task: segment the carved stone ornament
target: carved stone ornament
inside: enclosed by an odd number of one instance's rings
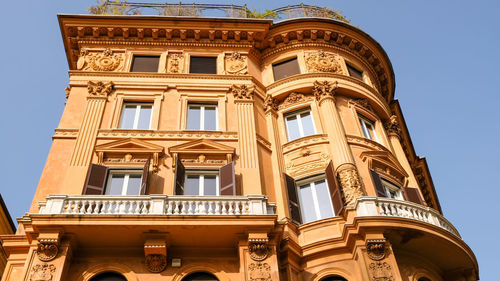
[[[53,275],[56,271],[56,267],[52,264],[38,264],[34,266],[33,266],[31,270],[30,281],[52,281],[53,279]]]
[[[394,279],[392,273],[391,267],[387,262],[383,262],[377,261],[378,262],[374,262],[370,263],[369,267],[370,275],[370,280],[375,281],[393,281]]]
[[[320,101],[325,98],[329,97],[333,97],[336,89],[338,88],[338,83],[337,81],[333,82],[327,81],[315,81],[313,87],[312,91],[317,100]]]
[[[238,52],[234,52],[231,54],[226,56],[225,59],[225,70],[227,74],[231,74],[233,75],[238,74],[243,75],[248,73],[247,61],[247,57],[243,55]]]
[[[397,116],[396,115],[392,115],[389,120],[385,123],[385,127],[387,131],[389,134],[393,134],[399,137],[401,137],[401,129],[397,120]]]
[[[87,86],[88,90],[90,96],[98,96],[105,97],[111,93],[113,91],[114,87],[114,83],[112,82],[105,83],[100,81],[99,82],[95,82],[89,81]]]
[[[53,260],[57,255],[59,251],[58,246],[54,243],[38,243],[37,251],[36,252],[39,259],[39,260],[47,262]]]
[[[352,102],[360,106],[369,111],[373,111],[373,109],[369,103],[367,99],[361,98],[359,99],[352,100]]]
[[[150,272],[157,273],[161,272],[166,269],[167,264],[167,260],[165,255],[155,254],[149,254],[151,255],[147,255],[145,259],[145,263],[147,268]]]
[[[65,98],[68,99],[70,94],[71,88],[72,87],[66,87],[65,90]]]
[[[386,240],[382,239],[378,240],[368,240],[366,245],[367,253],[370,259],[378,261],[383,260],[386,255]]]
[[[266,263],[262,263],[258,262],[256,263],[251,263],[249,266],[249,280],[252,281],[271,281],[271,267]]]
[[[114,54],[111,49],[107,48],[101,53],[92,53],[87,50],[83,50],[80,52],[80,56],[77,62],[77,69],[87,71],[118,71],[122,69],[124,60],[124,54]]]
[[[305,53],[305,59],[306,65],[309,72],[328,72],[342,74],[342,69],[341,65],[339,61],[338,55],[327,53],[321,50],[315,52]]]
[[[285,108],[294,104],[304,102],[310,101],[313,98],[309,95],[305,95],[301,93],[293,92],[292,92],[283,100],[279,106],[280,109]]]
[[[339,171],[337,176],[343,191],[345,202],[347,205],[351,205],[355,203],[356,198],[360,197],[365,195],[363,190],[363,186],[361,180],[357,171],[355,167],[350,167]]]
[[[253,88],[249,87],[248,86],[243,84],[244,85],[234,85],[230,88],[229,92],[233,94],[234,98],[238,100],[252,100],[253,98],[254,93],[255,93]]]
[[[268,239],[254,239],[249,241],[249,250],[250,256],[253,260],[257,261],[261,261],[265,260],[268,256],[269,252]]]
[[[183,73],[184,67],[184,58],[183,54],[177,53],[172,53],[168,55],[167,62],[167,73]]]
[[[278,101],[270,95],[268,94],[265,99],[264,102],[265,110],[266,112],[270,110],[278,110]]]

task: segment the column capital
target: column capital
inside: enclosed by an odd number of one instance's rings
[[[240,85],[232,85],[229,90],[229,93],[233,94],[235,101],[253,101],[255,91],[254,87],[248,86],[244,84]]]
[[[385,128],[390,136],[395,136],[401,139],[401,136],[402,132],[396,115],[392,115],[389,119],[385,124]]]
[[[105,83],[101,81],[96,82],[88,81],[87,87],[89,95],[89,97],[106,97],[113,92],[114,88],[114,84],[113,82],[109,82]]]
[[[313,85],[313,87],[312,91],[315,97],[320,103],[320,105],[322,101],[326,99],[334,99],[335,90],[338,88],[338,83],[337,81],[331,82],[326,80],[322,81],[318,81],[316,80]]]
[[[265,99],[264,102],[265,112],[266,114],[275,113],[278,109],[278,101],[269,94],[267,94]]]

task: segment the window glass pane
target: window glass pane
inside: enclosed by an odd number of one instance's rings
[[[190,105],[188,110],[187,127],[188,130],[200,130],[200,118],[201,120],[200,111],[200,106],[194,106]]]
[[[216,124],[217,126],[216,107],[209,106],[205,106],[204,117],[204,130],[215,130],[217,129]]]
[[[120,123],[120,128],[127,129],[132,129],[133,127],[136,110],[136,105],[125,105],[123,109],[121,118]]]
[[[105,194],[108,195],[121,195],[124,181],[124,175],[122,174],[111,174],[111,179],[106,188],[106,190]]]
[[[142,183],[141,178],[142,178],[140,174],[130,174],[127,188],[127,195],[138,195],[140,194],[141,184]]]
[[[301,210],[303,219],[303,223],[311,222],[312,221],[316,220],[316,216],[313,198],[312,196],[312,192],[310,184],[307,184],[299,187],[299,197]]]
[[[300,74],[300,69],[298,63],[297,58],[293,58],[293,59],[275,64],[271,67],[273,67],[274,80],[276,81],[296,74]]]
[[[131,72],[158,72],[158,68],[160,56],[134,56],[133,59],[131,70]]]
[[[197,175],[188,175],[185,183],[184,194],[185,195],[200,195],[199,192],[199,176]]]
[[[366,119],[359,117],[361,127],[363,132],[364,137],[370,139],[372,139],[372,136],[367,126],[371,125],[365,120]]]
[[[356,78],[360,80],[363,80],[363,73],[357,69],[348,64],[347,63],[347,68],[350,76]]]
[[[312,135],[315,134],[314,126],[312,116],[310,111],[308,111],[300,114],[302,125],[303,131],[303,135],[306,136]]]
[[[321,219],[331,217],[334,217],[333,210],[331,203],[331,200],[327,185],[325,180],[323,180],[315,182],[316,196],[317,194],[318,203],[321,215]]]
[[[210,196],[213,195],[217,195],[217,194],[216,175],[205,175],[204,178],[204,195]]]
[[[194,73],[213,74],[217,74],[217,58],[215,57],[194,57],[194,56],[190,58],[190,73]]]
[[[290,141],[301,137],[299,130],[297,118],[295,115],[290,116],[286,117],[286,124],[289,142]]]
[[[137,129],[150,129],[150,125],[152,110],[152,106],[150,105],[141,105],[141,109],[139,115],[138,123],[137,125]]]

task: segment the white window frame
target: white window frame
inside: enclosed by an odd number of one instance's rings
[[[124,102],[122,108],[122,112],[120,117],[119,128],[122,129],[132,129],[137,130],[137,128],[139,120],[141,108],[142,105],[147,105],[151,107],[151,111],[148,130],[151,130],[152,120],[153,116],[154,104],[149,102]],[[125,111],[126,106],[131,106],[129,105],[136,106],[136,108],[134,116],[134,122],[132,128],[124,128],[122,127],[123,115]]]
[[[331,197],[327,179],[324,175],[319,175],[305,179],[299,180],[296,182],[298,199],[301,210],[302,221],[305,222],[304,211],[303,213],[302,207],[308,202],[302,202],[300,196],[300,188],[308,184],[311,186],[311,190],[313,201],[316,218],[315,220],[309,221],[311,222],[327,218],[328,217],[321,217],[321,212],[319,204],[318,199],[315,182],[323,180],[325,181],[326,187],[330,199]],[[333,216],[337,215],[333,207],[333,203],[329,199],[331,209]]]
[[[216,129],[214,130],[209,130],[212,131],[217,131],[219,130],[218,111],[218,104],[202,103],[200,103],[188,102],[187,108],[186,121],[186,130],[194,130],[192,129],[187,128],[188,124],[189,112],[191,106],[199,106],[200,108],[200,131],[205,131],[205,123],[204,125],[205,119],[205,107],[215,107],[215,113],[216,121],[215,119],[216,125]]]
[[[404,200],[403,195],[402,197],[402,192],[400,187],[388,181],[383,178],[381,178],[382,185],[385,191],[387,198],[390,198],[400,200]],[[391,191],[395,193],[395,195],[393,198],[391,195]]]
[[[105,191],[105,195],[113,195],[111,194],[106,194],[106,191],[107,193],[109,187],[111,187],[112,176],[113,174],[120,175],[124,175],[124,179],[122,187],[122,190],[120,195],[127,195],[129,181],[130,175],[140,175],[141,179],[141,183],[142,181],[142,175],[143,171],[138,169],[131,170],[111,169],[108,172],[108,177],[106,183]],[[141,194],[136,194],[139,195]]]
[[[367,118],[359,114],[358,113],[358,118],[360,122],[361,127],[363,136],[368,139],[373,140],[378,142],[378,138],[376,132],[375,126],[375,122],[374,122]],[[370,125],[372,129],[373,135],[373,137],[371,134],[369,130],[367,125]]]
[[[288,141],[293,141],[290,139],[290,135],[289,128],[287,118],[291,116],[296,116],[299,129],[299,133],[300,137],[298,138],[302,138],[305,137],[303,127],[301,114],[305,112],[309,112],[311,119],[314,133],[313,134],[313,135],[318,133],[317,132],[312,111],[310,107],[309,107],[294,111],[284,114],[284,118]]]
[[[186,170],[184,183],[187,184],[187,180],[188,176],[196,175],[199,176],[198,196],[205,196],[204,191],[204,177],[207,176],[211,176],[215,175],[216,177],[216,196],[220,196],[219,175],[219,171],[217,170]]]

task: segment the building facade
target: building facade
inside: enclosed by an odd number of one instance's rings
[[[0,193],[0,235],[5,235],[14,234],[16,228],[12,219],[9,213],[5,203]],[[1,243],[0,244],[0,276],[2,275],[6,266],[7,260],[7,256],[5,252]]]
[[[302,18],[274,23],[270,20],[129,16],[59,15],[59,21],[70,70],[65,110],[53,137],[53,143],[29,213],[20,219],[17,235],[0,236],[9,259],[2,281],[175,280],[317,281],[340,280],[407,281],[478,280],[478,265],[473,253],[450,222],[443,216],[425,160],[416,155],[398,103],[394,98],[395,81],[391,64],[383,48],[366,33],[348,24],[330,19]]]

